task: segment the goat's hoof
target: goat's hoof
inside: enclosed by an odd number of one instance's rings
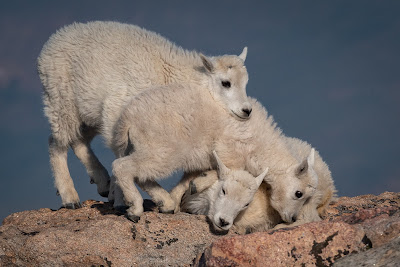
[[[192,181],[194,180],[192,180],[189,185],[190,195],[196,194],[197,193],[197,189],[195,183]]]
[[[128,206],[126,206],[120,205],[122,206],[117,206],[113,208],[119,213],[124,214],[125,214],[127,209],[128,209]]]
[[[99,195],[103,197],[108,198],[109,192],[110,191],[105,191],[103,192],[99,192]]]
[[[82,208],[82,206],[80,202],[75,202],[77,203],[68,203],[63,205],[64,208],[69,209],[75,209]]]
[[[139,219],[140,221],[140,216],[135,215],[131,215],[127,214],[125,216],[130,220],[135,223],[138,223]]]
[[[170,214],[174,214],[174,210],[170,210],[164,211],[160,210],[161,213]]]

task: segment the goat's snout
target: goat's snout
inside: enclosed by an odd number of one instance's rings
[[[250,115],[252,111],[252,109],[250,108],[243,108],[242,111],[243,112],[248,116],[250,116]]]
[[[219,223],[220,227],[224,227],[230,224],[229,223],[229,222],[222,218],[219,218]]]

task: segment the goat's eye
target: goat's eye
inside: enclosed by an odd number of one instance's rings
[[[226,193],[223,187],[222,190],[223,195],[227,194]]]
[[[230,81],[222,81],[221,83],[223,87],[228,88],[232,87],[231,86],[231,85]]]
[[[250,203],[248,203],[243,207],[247,208],[248,207]]]
[[[301,198],[303,195],[303,193],[299,191],[297,191],[296,190],[295,195],[297,198]]]

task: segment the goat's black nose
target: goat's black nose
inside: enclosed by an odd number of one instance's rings
[[[223,227],[230,224],[228,223],[230,222],[228,222],[222,218],[218,219],[220,220],[220,226]]]
[[[247,114],[248,117],[251,113],[252,111],[252,109],[244,108],[243,108],[242,111]]]
[[[298,217],[294,216],[292,218],[292,222],[296,222],[297,218]]]

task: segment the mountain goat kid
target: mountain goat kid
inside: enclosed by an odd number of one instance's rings
[[[254,190],[254,185],[256,181],[248,178],[249,174],[232,170],[229,170],[230,177],[222,179],[222,176],[217,173],[226,168],[221,161],[219,165],[218,171],[212,170],[201,173],[186,174],[186,177],[170,192],[172,193],[180,187],[186,187],[186,191],[182,199],[181,206],[182,211],[194,214],[200,214],[207,215],[212,223],[214,230],[225,232],[234,224],[239,232],[248,232],[268,230],[274,227],[278,228],[294,226],[314,221],[319,221],[324,214],[329,203],[335,199],[336,195],[336,190],[327,164],[323,161],[318,152],[313,149],[309,144],[296,138],[291,138],[282,136],[292,153],[300,160],[309,154],[308,163],[309,168],[314,169],[318,179],[318,184],[315,192],[305,203],[300,211],[296,222],[283,224],[280,215],[272,205],[271,198],[279,199],[278,194],[285,194],[286,189],[289,185],[281,183],[272,190],[268,184],[264,182],[259,186],[258,190]],[[246,202],[251,198],[251,203]],[[282,190],[278,189],[282,186]],[[278,209],[282,208],[277,206]]]
[[[281,137],[281,132],[262,106],[255,99],[250,100],[253,108],[251,120],[239,121],[221,104],[210,94],[207,88],[189,85],[171,85],[147,90],[133,98],[125,107],[115,128],[112,146],[114,153],[122,156],[113,162],[113,174],[122,191],[127,207],[127,216],[136,221],[143,211],[143,200],[134,183],[135,182],[150,194],[153,200],[166,210],[175,210],[174,199],[154,181],[170,175],[175,171],[180,169],[189,172],[216,168],[216,163],[211,151],[216,151],[221,159],[229,168],[246,170],[256,178],[269,167],[266,181],[271,181],[272,191],[279,182],[290,185],[277,204],[284,203],[278,210],[284,222],[293,222],[304,203],[315,191],[316,183],[315,174],[312,168],[308,168],[307,157],[300,163],[290,152]]]
[[[185,50],[157,34],[132,25],[110,22],[77,23],[64,27],[51,36],[43,48],[38,59],[38,72],[44,88],[43,100],[44,104],[44,112],[48,119],[51,127],[49,142],[50,163],[52,168],[56,187],[61,197],[63,206],[67,208],[80,208],[80,201],[68,169],[67,160],[67,151],[70,146],[76,155],[85,166],[91,182],[97,184],[97,190],[101,196],[107,197],[110,186],[110,178],[107,171],[94,154],[90,147],[91,140],[99,133],[103,136],[108,146],[110,146],[115,124],[119,117],[123,108],[133,96],[152,86],[176,83],[196,85],[205,88],[213,88],[210,92],[236,119],[244,120],[250,118],[251,106],[246,97],[246,87],[248,80],[248,74],[244,63],[247,53],[246,46],[239,56],[227,55],[215,57],[208,57],[193,51]],[[112,193],[109,198],[113,198]]]
[[[260,185],[268,172],[268,168],[261,174],[257,178],[246,171],[242,170],[232,170],[226,167],[218,157],[215,151],[212,151],[217,162],[217,171],[209,171],[199,178],[192,174],[193,179],[190,184],[190,190],[183,197],[181,204],[181,210],[187,212],[194,214],[202,214],[207,215],[215,231],[220,232],[225,232],[229,230],[238,214],[248,209],[249,205],[254,205],[253,196],[259,197],[257,194]],[[276,217],[280,220],[279,214],[275,211]],[[197,181],[197,187],[194,185]],[[199,193],[195,192],[199,189]]]

